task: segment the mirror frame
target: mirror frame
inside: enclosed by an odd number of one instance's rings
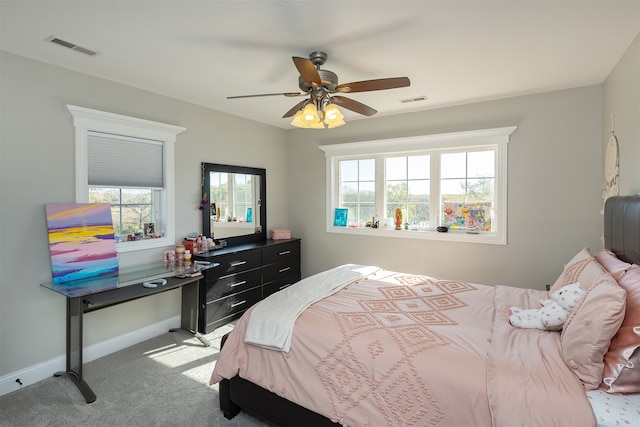
[[[267,221],[266,214],[266,170],[261,168],[257,168],[219,164],[202,162],[202,194],[206,194],[210,201],[210,172],[236,173],[256,175],[260,176],[260,196],[258,203],[260,214],[260,223],[261,231],[257,233],[229,237],[215,240],[225,240],[229,246],[253,242],[264,241],[267,235],[266,230]],[[211,237],[211,231],[209,209],[202,209],[203,228],[203,236]]]

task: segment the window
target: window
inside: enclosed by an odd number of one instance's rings
[[[361,224],[372,218],[375,214],[375,159],[355,159],[353,160],[343,160],[339,162],[340,178],[339,202],[337,207],[347,208],[353,222]]]
[[[395,218],[395,213],[398,208],[403,213],[403,221],[413,229],[419,228],[424,229],[428,228],[430,224],[430,161],[431,155],[413,155],[409,156],[393,156],[384,158],[385,162],[384,170],[385,174],[385,201],[384,218]]]
[[[68,105],[67,107],[73,116],[76,133],[76,202],[110,203],[118,252],[123,252],[175,245],[174,209],[174,145],[177,134],[183,132],[185,128]]]
[[[327,160],[327,232],[389,236],[393,237],[437,239],[482,243],[506,244],[506,209],[507,145],[510,135],[516,127],[503,128],[387,140],[321,146]],[[347,226],[335,226],[334,219],[336,209],[347,210]],[[436,233],[436,227],[446,225],[450,231],[446,233]]]

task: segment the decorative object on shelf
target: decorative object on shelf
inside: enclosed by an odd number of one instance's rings
[[[111,212],[110,203],[73,203],[71,204],[45,204],[45,209],[48,232],[48,237],[52,268],[52,280],[54,284],[93,277],[118,273],[118,261]]]
[[[206,206],[210,205],[209,204],[208,200],[207,195],[205,192],[202,197],[199,209],[202,210],[204,210]]]
[[[611,119],[612,120],[611,135],[607,144],[605,163],[605,172],[604,170],[605,180],[603,187],[602,195],[603,201],[603,209],[600,214],[604,214],[604,204],[609,197],[616,196],[619,194],[618,180],[619,174],[619,157],[618,142],[614,132],[613,123],[614,117],[612,114]]]
[[[291,234],[290,230],[280,229],[273,229],[271,232],[271,238],[274,240],[286,240],[291,239]]]
[[[163,256],[164,264],[166,265],[175,263],[175,250],[166,250],[163,252]]]
[[[403,216],[401,208],[396,208],[395,211],[395,230],[401,230],[402,228],[402,220]]]
[[[334,226],[346,226],[347,224],[348,209],[344,208],[337,208],[335,209],[334,218]]]
[[[209,215],[213,218],[210,218],[214,221],[217,221],[218,210],[217,210],[215,201],[210,204],[210,213]]]
[[[439,226],[436,228],[437,232],[441,232],[444,233],[448,232],[448,227],[446,226]]]
[[[444,201],[443,208],[444,225],[453,230],[470,230],[476,232],[482,231],[487,232],[492,231],[492,222],[491,217],[492,207],[491,202],[466,202]]]
[[[155,224],[153,223],[145,223],[144,226],[144,237],[149,238],[154,238],[156,237],[155,228]]]

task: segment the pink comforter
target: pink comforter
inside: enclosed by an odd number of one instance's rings
[[[594,426],[595,419],[582,385],[562,361],[559,333],[517,329],[508,323],[508,308],[513,305],[535,307],[539,299],[547,298],[547,292],[507,287],[493,287],[381,270],[365,279],[354,282],[337,293],[310,306],[296,321],[289,353],[265,349],[242,342],[250,310],[241,318],[228,339],[212,374],[211,384],[237,374],[285,398],[342,424],[350,426],[501,426]]]

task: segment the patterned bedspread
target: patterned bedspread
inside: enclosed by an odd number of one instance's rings
[[[244,343],[244,333],[252,308],[241,318],[226,342],[211,378],[212,384],[237,374],[283,397],[342,424],[352,426],[433,426],[485,425],[504,426],[526,425],[595,426],[595,419],[581,384],[562,361],[558,333],[516,329],[510,326],[506,314],[510,305],[533,306],[546,296],[546,292],[506,287],[494,287],[380,270],[366,278],[353,282],[335,294],[313,304],[302,313],[295,323],[289,352],[270,350]]]

